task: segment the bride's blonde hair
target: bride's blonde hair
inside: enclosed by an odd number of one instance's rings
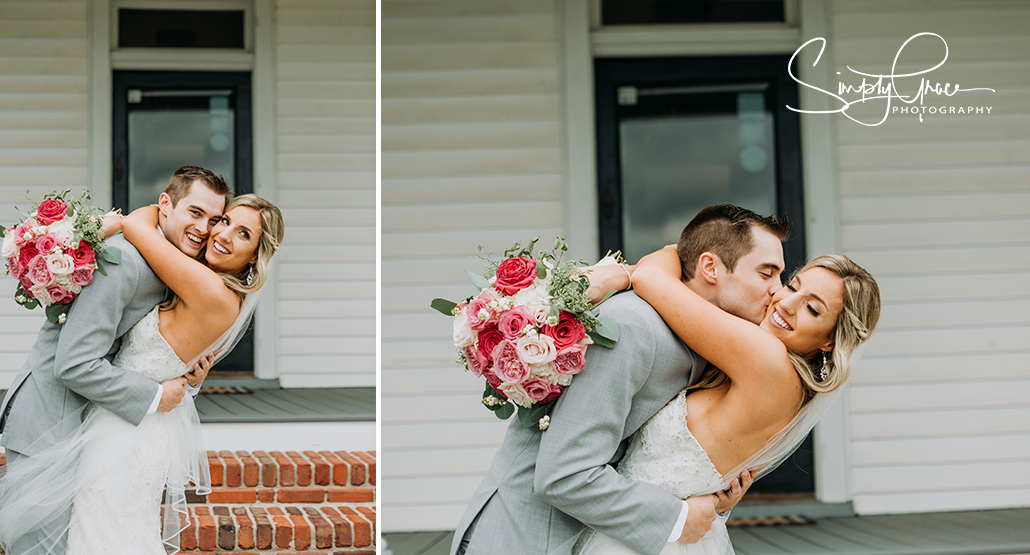
[[[238,206],[245,206],[258,211],[261,221],[261,232],[256,251],[256,261],[234,274],[216,271],[227,288],[235,292],[243,303],[246,295],[260,289],[268,277],[270,261],[281,244],[284,234],[284,222],[280,210],[270,202],[253,194],[245,194],[236,197],[225,207],[225,213]],[[171,310],[179,301],[178,296],[173,294],[171,298],[159,305],[161,310]],[[207,265],[205,254],[206,250],[202,248],[196,259]]]
[[[823,268],[842,278],[843,296],[843,305],[831,335],[833,339],[832,356],[826,356],[826,378],[818,378],[824,366],[823,350],[808,360],[792,351],[788,353],[792,364],[804,385],[805,393],[802,405],[816,394],[834,391],[846,383],[849,378],[858,353],[858,348],[871,336],[878,322],[881,306],[878,284],[869,272],[842,254],[825,254],[817,257],[792,274],[797,275],[813,268]],[[709,366],[702,378],[692,389],[714,388],[730,380],[727,375],[716,368]]]

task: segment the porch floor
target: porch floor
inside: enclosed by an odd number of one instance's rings
[[[1030,508],[1004,510],[831,518],[821,518],[808,525],[730,527],[730,536],[737,555],[823,554],[860,555],[1030,555]],[[383,533],[387,550],[383,555],[447,555],[454,532]]]
[[[196,406],[202,423],[315,422],[374,422],[376,406],[375,387],[285,389],[265,386],[249,387],[258,382],[208,380],[196,398]],[[220,389],[233,389],[225,386],[241,386],[247,388],[248,393],[212,393]],[[0,400],[6,394],[6,390],[0,390]]]
[[[249,393],[209,393],[207,382],[196,398],[196,406],[202,423],[247,422],[350,422],[375,420],[376,396],[374,387],[352,388],[312,388],[298,389],[260,388],[248,389]]]

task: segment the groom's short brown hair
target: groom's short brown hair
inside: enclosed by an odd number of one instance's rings
[[[778,220],[775,216],[763,217],[748,209],[728,204],[719,204],[703,208],[684,229],[677,245],[684,280],[693,279],[699,257],[705,252],[711,252],[717,255],[730,272],[733,272],[738,261],[754,249],[752,234],[752,227],[761,227],[783,241],[789,236],[790,224],[785,215]]]
[[[200,181],[215,193],[224,196],[227,204],[232,199],[232,192],[223,177],[215,174],[211,171],[201,167],[188,165],[184,165],[173,173],[164,192],[168,195],[173,207],[183,198],[189,194],[191,185],[196,181]]]

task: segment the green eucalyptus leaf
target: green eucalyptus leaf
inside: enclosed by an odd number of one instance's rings
[[[100,258],[96,258],[95,260],[96,266],[97,264],[97,269],[102,275],[106,276],[108,275],[106,271],[100,261]]]
[[[431,308],[432,308],[448,316],[453,316],[452,310],[457,306],[457,303],[444,299],[440,298],[435,298],[431,303]]]
[[[58,323],[58,319],[60,315],[65,311],[66,305],[59,305],[56,304],[48,306],[45,310],[47,319],[53,323]]]
[[[546,278],[547,270],[545,265],[542,262],[538,261],[536,263],[536,271],[537,277],[542,279]]]
[[[594,331],[601,336],[614,342],[619,340],[619,328],[617,323],[613,320],[607,317],[601,317],[599,322],[595,327]]]
[[[481,290],[488,288],[490,284],[488,280],[482,276],[474,273],[466,269],[466,273],[469,275],[470,279],[475,286]]]
[[[112,264],[119,264],[121,260],[121,252],[119,248],[113,247],[108,247],[103,251],[102,258],[106,261]]]
[[[512,416],[515,411],[515,404],[509,400],[507,403],[502,406],[496,411],[494,413],[498,418],[503,420],[507,419]]]
[[[520,422],[523,427],[529,428],[538,426],[540,420],[546,413],[546,407],[542,405],[538,405],[531,408],[519,407],[518,411],[518,415]]]
[[[614,347],[614,342],[604,337],[593,331],[587,332],[587,334],[595,344],[610,348]]]

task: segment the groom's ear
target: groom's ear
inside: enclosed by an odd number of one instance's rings
[[[170,197],[166,192],[162,192],[159,197],[158,205],[159,211],[162,215],[167,216],[167,212],[172,208],[172,205]]]
[[[698,265],[695,274],[703,279],[707,283],[713,285],[717,284],[719,260],[715,254],[710,252],[703,252],[698,259]]]

